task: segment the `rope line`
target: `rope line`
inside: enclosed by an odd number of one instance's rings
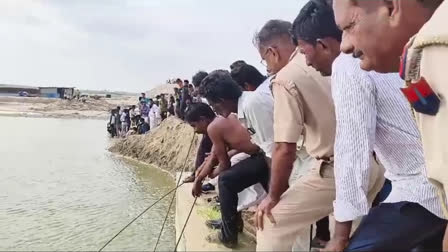
[[[191,208],[184,225],[179,237],[179,238],[177,242],[175,247],[174,252],[177,252],[177,249],[179,244],[181,240],[186,227],[188,222],[190,218],[194,207],[198,198],[194,198],[196,199],[194,201]]]
[[[178,187],[177,185],[176,190],[175,190],[170,203],[164,220],[156,243],[153,251],[155,252],[156,251],[162,235],[163,231],[169,215],[169,213],[176,197],[177,187]],[[184,162],[180,175],[177,182],[177,184],[178,186],[181,182],[182,177],[185,170],[188,159],[196,134],[195,132],[192,139],[188,150],[187,155]]]
[[[185,159],[182,171],[177,183],[176,187],[171,190],[164,195],[148,207],[125,226],[115,235],[98,250],[98,252],[102,252],[104,248],[105,248],[117,237],[127,228],[133,223],[150,209],[170,194],[177,191],[177,189],[183,185],[184,185],[184,182],[180,183],[180,181],[184,172],[185,168],[188,158],[190,152],[196,135],[196,132],[193,136],[187,155],[186,159]],[[177,193],[174,193],[172,200],[163,224],[162,229],[159,235],[159,237],[157,241],[156,247],[159,242],[160,236],[163,230],[163,228],[167,219],[168,214],[176,194]]]
[[[176,190],[178,190],[176,189],[184,184],[185,183],[183,183],[178,186],[174,188],[168,192],[163,196],[148,207],[123,228],[114,236],[100,249],[97,251],[100,252],[107,246],[119,235],[128,227],[145,213],[155,205],[159,202],[165,198],[170,194]]]

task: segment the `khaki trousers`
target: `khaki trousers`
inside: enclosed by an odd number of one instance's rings
[[[276,223],[274,226],[265,216],[263,231],[257,231],[257,251],[292,251],[294,243],[298,235],[302,233],[304,229],[308,229],[310,225],[333,212],[333,202],[335,199],[335,185],[333,164],[323,163],[322,161],[318,161],[316,166],[305,175],[298,180],[295,184],[284,193],[276,207],[271,210]],[[384,169],[375,162],[372,166],[370,179],[368,199],[371,203],[382,187],[384,183]],[[318,172],[321,171],[322,177]]]

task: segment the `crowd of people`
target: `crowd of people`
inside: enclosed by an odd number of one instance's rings
[[[208,236],[208,240],[233,248],[238,245],[238,235],[242,225],[240,210],[242,192],[257,185],[264,193],[262,198],[256,197],[257,251],[291,251],[294,247],[297,236],[316,222],[318,230],[310,245],[329,251],[442,251],[442,246],[447,250],[448,241],[444,238],[448,216],[445,184],[448,177],[443,167],[448,155],[444,140],[448,114],[445,99],[448,93],[442,62],[448,56],[448,30],[444,29],[448,4],[441,0],[373,1],[341,0],[310,0],[301,10],[294,21],[270,20],[256,34],[253,42],[267,70],[267,77],[253,66],[241,60],[234,62],[228,70],[201,71],[193,77],[193,86],[186,82],[176,92],[182,96],[174,106],[177,115],[191,125],[197,133],[203,135],[197,154],[194,173],[184,181],[193,183],[192,195],[199,198],[205,189],[203,183],[207,177],[215,180],[213,184],[219,188],[221,220],[206,223],[210,227],[219,229],[218,233]],[[296,161],[304,174],[291,182],[291,174]],[[328,215],[334,213],[335,227],[330,237]],[[360,225],[352,233],[352,222],[362,217]]]
[[[183,120],[186,111],[193,102],[198,102],[199,96],[193,85],[187,80],[176,79],[176,84],[179,86],[173,89],[174,94],[170,95],[167,100],[167,94],[160,94],[152,98],[147,98],[146,93],[141,93],[137,104],[125,107],[118,106],[117,108],[111,110],[109,121],[107,125],[107,129],[111,137],[125,137],[129,135],[139,135],[146,134],[159,126],[161,122],[169,116],[175,116]]]
[[[327,0],[309,0],[292,22],[278,19],[267,21],[255,35],[253,42],[267,71],[267,76],[243,60],[234,61],[227,70],[200,71],[192,77],[192,81],[177,79],[175,93],[167,101],[164,94],[149,100],[143,93],[138,105],[111,111],[110,135],[123,136],[130,134],[129,129],[142,135],[153,129],[169,115],[176,116],[191,125],[196,133],[203,135],[197,154],[194,173],[183,182],[192,183],[192,195],[199,198],[204,191],[219,187],[221,219],[207,222],[207,226],[220,230],[206,239],[233,248],[238,245],[238,234],[242,227],[241,210],[256,204],[257,251],[291,251],[296,245],[296,238],[315,223],[318,229],[310,244],[325,251],[437,251],[448,250],[446,182],[448,177],[443,169],[448,153],[444,140],[448,113],[445,99],[448,95],[443,63],[448,56],[448,30],[444,27],[448,10],[448,3],[442,0],[395,0],[391,1]],[[333,212],[335,221],[334,231],[330,232],[328,216]],[[292,180],[293,167],[301,171],[301,175]],[[256,194],[249,203],[242,199],[251,192]],[[352,230],[353,221],[363,218],[356,230]],[[203,184],[208,177],[211,184]]]

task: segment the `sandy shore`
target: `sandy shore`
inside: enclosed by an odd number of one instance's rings
[[[75,100],[70,101],[68,100],[31,97],[0,97],[0,116],[14,116],[37,117],[64,118],[77,118],[81,119],[85,118],[94,119],[108,119],[111,109],[120,106],[129,106],[137,103],[138,97],[120,97],[108,99],[104,99],[96,100],[88,98],[85,103]]]

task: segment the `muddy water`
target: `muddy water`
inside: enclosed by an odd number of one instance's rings
[[[30,118],[0,117],[0,228],[0,251],[11,250],[43,250],[47,251],[60,250],[91,251],[100,249],[103,244],[140,212],[174,186],[172,178],[155,168],[128,162],[114,156],[106,150],[110,142],[107,136],[104,121],[93,120],[42,119]],[[127,229],[104,250],[117,251],[132,251],[153,250],[170,199],[166,198]],[[158,250],[169,250],[174,248],[174,216],[172,211]]]

